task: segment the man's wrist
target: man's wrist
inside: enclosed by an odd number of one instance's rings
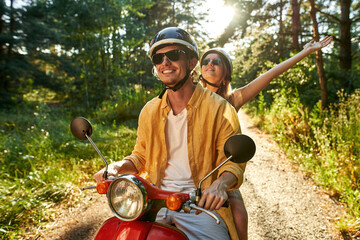
[[[226,191],[230,189],[235,185],[236,185],[237,177],[232,173],[228,171],[224,171],[217,180],[219,181],[219,186],[224,189]]]

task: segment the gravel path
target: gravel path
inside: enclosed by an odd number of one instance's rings
[[[253,159],[248,163],[245,174],[245,180],[240,189],[242,193],[249,216],[249,240],[274,239],[343,239],[340,233],[336,230],[333,222],[343,213],[342,206],[336,203],[318,187],[304,177],[302,173],[298,172],[284,156],[274,141],[265,134],[253,126],[249,118],[244,112],[240,111],[239,116],[243,132],[253,138],[257,147],[257,151]],[[82,204],[67,210],[58,209],[60,216],[57,221],[49,223],[41,230],[34,231],[28,239],[69,240],[92,239],[104,220],[113,215],[107,205],[106,196],[94,193],[89,190],[83,194],[83,200]]]

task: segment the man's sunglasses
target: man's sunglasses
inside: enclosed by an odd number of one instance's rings
[[[152,57],[152,61],[154,65],[161,64],[163,62],[164,56],[165,55],[169,60],[175,62],[173,61],[178,61],[180,59],[180,55],[181,53],[186,54],[186,52],[182,50],[178,49],[174,50],[171,50],[167,52],[163,53],[154,54]]]
[[[220,65],[222,61],[221,60],[220,58],[216,58],[211,60],[211,59],[206,58],[205,60],[204,58],[201,64],[201,66],[205,66],[209,64],[210,63],[212,63],[212,65]]]

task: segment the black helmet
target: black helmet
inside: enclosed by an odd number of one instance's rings
[[[167,45],[174,45],[172,44],[184,46],[198,59],[199,59],[199,55],[197,45],[195,41],[193,39],[191,35],[184,30],[177,27],[168,27],[158,32],[153,39],[150,44],[149,58],[153,57],[152,56],[160,46]]]

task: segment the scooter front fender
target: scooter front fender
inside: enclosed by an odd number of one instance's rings
[[[122,221],[119,219],[115,217],[112,217],[105,221],[101,227],[98,231],[94,239],[94,240],[98,240],[115,239],[115,237],[118,231],[119,226]]]
[[[167,225],[160,224],[151,222],[141,221],[134,221],[128,222],[122,221],[115,217],[114,217],[107,220],[102,226],[96,235],[95,240],[152,240],[186,240],[188,239],[184,233],[178,229],[174,227]]]

